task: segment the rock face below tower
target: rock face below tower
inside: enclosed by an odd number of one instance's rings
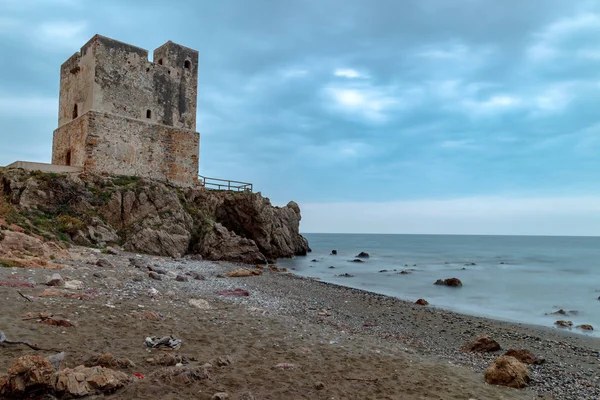
[[[199,135],[196,131],[197,80],[198,72],[198,52],[170,41],[154,51],[154,62],[148,61],[148,51],[143,49],[101,36],[96,35],[61,66],[61,74],[58,129],[54,130],[52,164],[83,167],[85,171],[103,174],[139,176],[185,186],[193,184],[198,176]]]

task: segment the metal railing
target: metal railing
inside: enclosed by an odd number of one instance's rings
[[[253,192],[253,187],[252,183],[221,179],[206,177],[199,175],[199,180],[207,189],[223,191],[232,191],[241,192],[248,191]]]

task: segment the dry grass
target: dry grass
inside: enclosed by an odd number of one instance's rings
[[[12,205],[9,204],[4,197],[5,196],[0,196],[0,216],[4,216],[10,213],[13,209]]]

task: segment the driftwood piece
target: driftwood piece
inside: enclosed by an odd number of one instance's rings
[[[27,296],[23,294],[19,291],[16,292],[22,297],[26,299],[27,301],[32,302],[33,302],[33,300]]]
[[[34,344],[32,344],[27,341],[12,341],[7,339],[4,333],[0,330],[0,346],[5,344],[12,345],[16,345],[20,344],[25,345],[36,351],[40,350],[47,351],[57,351],[53,349],[48,349],[42,348]]]

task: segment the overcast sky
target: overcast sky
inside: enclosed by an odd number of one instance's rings
[[[0,0],[0,166],[18,160],[50,162],[52,135],[57,123],[60,64],[97,33],[152,50],[169,39],[200,51],[197,127],[201,134],[200,174],[250,182],[277,205],[295,199],[303,209],[303,232],[471,233],[599,235],[600,223],[600,2],[555,0],[230,0],[113,1],[61,0]]]

